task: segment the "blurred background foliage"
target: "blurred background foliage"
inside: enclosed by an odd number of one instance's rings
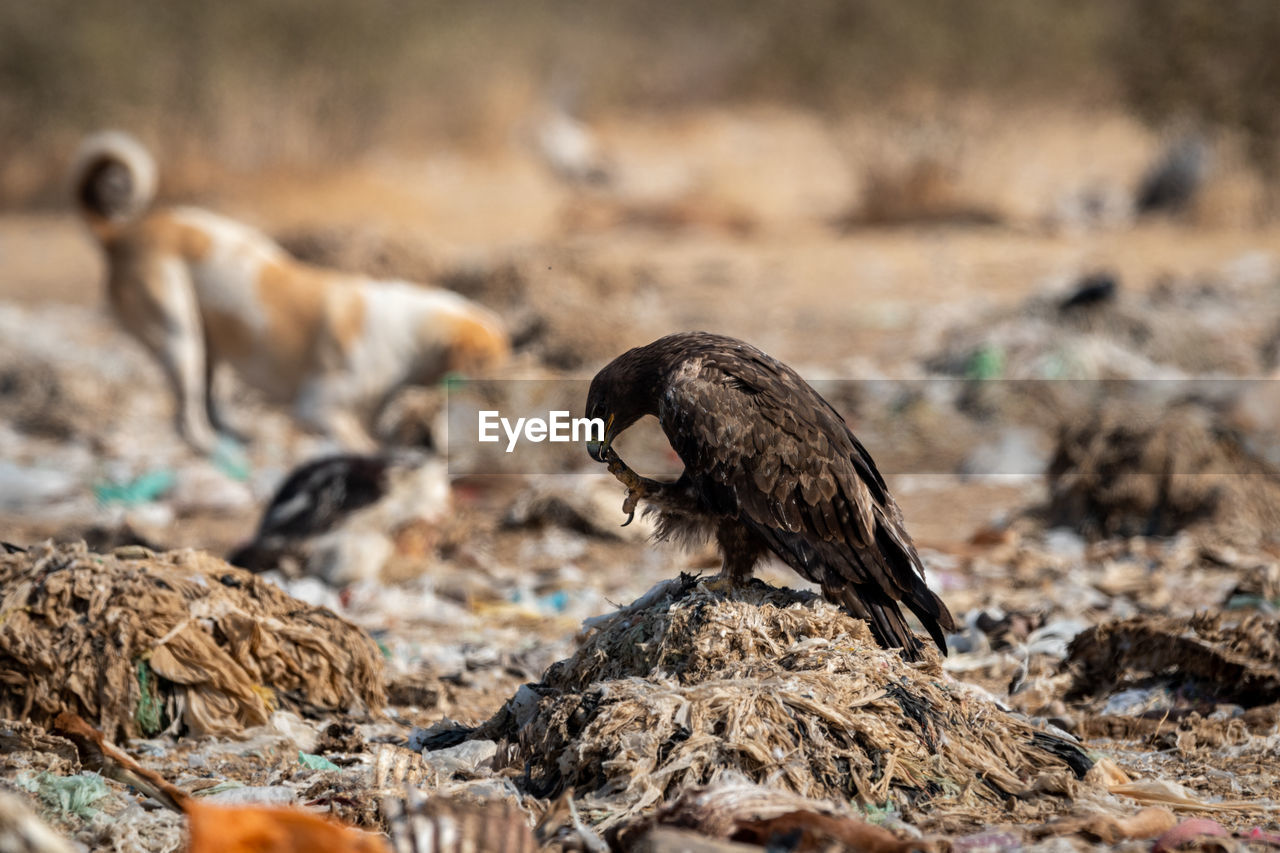
[[[323,164],[377,146],[421,148],[444,139],[479,141],[509,131],[513,114],[550,91],[584,114],[608,110],[672,111],[713,104],[785,102],[828,113],[930,110],[945,99],[977,96],[997,101],[1121,103],[1155,124],[1177,121],[1224,126],[1245,135],[1251,156],[1273,172],[1280,105],[1280,4],[1272,0],[807,0],[710,0],[657,4],[649,0],[492,0],[483,3],[458,0],[225,0],[209,3],[144,0],[4,0],[0,5],[0,144],[6,152],[0,184],[12,201],[36,200],[47,194],[52,154],[60,156],[86,131],[108,125],[127,126],[168,151],[170,163],[211,158],[223,169]]]

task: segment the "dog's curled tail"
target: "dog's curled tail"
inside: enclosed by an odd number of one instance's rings
[[[96,235],[105,242],[111,239],[147,209],[155,196],[157,177],[155,161],[145,147],[135,137],[120,131],[103,131],[87,137],[82,143],[74,159],[71,174],[71,189],[75,205]]]

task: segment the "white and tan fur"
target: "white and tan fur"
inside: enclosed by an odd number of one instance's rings
[[[126,133],[108,132],[91,136],[82,146],[73,168],[72,185],[76,204],[108,256],[108,301],[121,324],[150,350],[164,368],[176,398],[178,431],[196,448],[207,453],[216,446],[218,430],[226,430],[211,394],[211,377],[218,364],[229,364],[242,379],[277,402],[291,405],[295,416],[305,427],[327,434],[353,450],[373,448],[371,429],[377,414],[397,389],[409,384],[429,384],[454,371],[471,375],[498,367],[509,355],[508,335],[498,315],[451,292],[398,281],[382,281],[308,265],[296,260],[261,232],[208,211],[189,207],[151,209],[157,173],[148,151]]]

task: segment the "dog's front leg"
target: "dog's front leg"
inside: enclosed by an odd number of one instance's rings
[[[380,447],[378,443],[355,414],[348,411],[336,411],[331,414],[326,432],[337,440],[348,450],[361,453],[376,453]]]

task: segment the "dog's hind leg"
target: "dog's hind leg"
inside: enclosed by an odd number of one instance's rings
[[[168,379],[175,398],[177,429],[186,441],[201,453],[212,453],[217,447],[217,436],[207,413],[204,339],[191,282],[184,266],[176,261],[155,261],[136,268],[114,269],[110,291],[112,306],[123,325],[148,348],[160,363]]]
[[[204,383],[205,405],[205,412],[212,427],[216,432],[230,437],[240,444],[245,445],[249,443],[249,436],[226,419],[214,391],[214,380],[217,364],[207,346],[204,351],[205,363],[205,379]]]

